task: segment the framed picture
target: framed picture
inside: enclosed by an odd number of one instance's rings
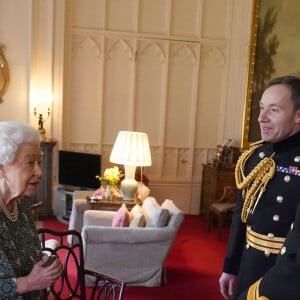
[[[259,114],[259,101],[264,90],[269,81],[273,78],[288,75],[300,76],[300,58],[299,54],[300,44],[300,32],[298,29],[300,25],[300,1],[296,0],[254,0],[253,9],[251,38],[249,55],[248,76],[246,99],[244,110],[242,148],[247,148],[249,144],[260,139],[260,131],[257,119]]]
[[[4,55],[4,51],[5,47],[3,44],[0,44],[0,103],[3,102],[3,96],[6,92],[9,84],[9,69],[7,61]]]

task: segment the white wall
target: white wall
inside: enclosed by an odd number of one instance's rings
[[[7,92],[4,96],[4,102],[0,106],[0,120],[14,120],[28,122],[29,118],[29,100],[28,95],[30,79],[31,53],[31,0],[14,1],[8,0],[0,0],[0,42],[6,46],[5,55],[10,67],[10,84]]]
[[[32,87],[38,83],[37,77],[46,83],[46,89],[52,88],[54,98],[51,117],[46,123],[47,136],[58,140],[58,147],[71,148],[91,152],[101,152],[105,159],[104,168],[108,163],[107,158],[110,152],[113,141],[112,137],[118,128],[122,129],[123,120],[119,118],[120,124],[113,124],[114,132],[106,137],[110,131],[103,121],[98,125],[93,118],[91,123],[84,121],[80,116],[80,102],[74,107],[71,84],[76,86],[76,82],[69,82],[73,74],[70,53],[72,53],[72,37],[81,34],[89,36],[92,31],[107,29],[112,33],[116,29],[115,25],[127,27],[126,22],[108,10],[107,0],[96,0],[90,1],[72,0],[0,0],[0,42],[6,45],[6,56],[10,66],[11,82],[7,93],[4,97],[4,103],[0,104],[0,120],[16,120],[28,122],[37,127],[37,120],[32,116],[33,105],[29,95]],[[178,165],[173,163],[173,141],[177,141],[174,132],[158,138],[152,150],[155,161],[149,171],[153,194],[160,200],[169,196],[187,213],[198,213],[200,204],[200,192],[202,173],[202,165],[213,152],[217,143],[222,143],[225,136],[235,139],[235,146],[240,144],[246,85],[248,52],[252,11],[252,0],[195,0],[188,3],[198,3],[197,11],[203,18],[194,24],[184,12],[181,19],[172,20],[166,28],[164,22],[155,22],[156,36],[163,27],[165,35],[170,30],[177,36],[183,36],[191,32],[196,32],[192,39],[202,46],[197,48],[196,56],[200,57],[198,88],[196,98],[200,105],[190,102],[197,110],[192,120],[186,117],[194,131],[188,140],[188,157],[193,159],[186,164],[185,148],[179,151]],[[149,32],[152,21],[146,18],[141,23],[139,19],[128,25],[127,31],[135,30],[136,24],[144,32]],[[134,130],[134,112],[137,107],[130,107],[128,123]],[[89,105],[87,100],[81,109],[94,113],[95,103]],[[180,11],[184,0],[172,0],[176,11]],[[182,179],[170,176],[174,167],[179,174],[184,175]],[[105,135],[94,134],[90,129],[91,125],[93,129],[102,132],[105,124]],[[147,12],[147,1],[137,1],[129,3],[144,3],[143,15]],[[91,132],[87,137],[93,139],[84,143],[84,132]],[[154,3],[168,7],[169,0]],[[158,124],[155,119],[153,125],[165,128],[166,123]],[[180,139],[185,141],[185,134],[183,130]],[[184,27],[179,25],[184,20],[188,20]],[[173,117],[169,119],[172,128],[174,121]],[[80,28],[84,24],[94,28]],[[109,12],[109,18],[104,16],[104,11]],[[178,111],[178,122],[180,125],[180,111]],[[164,20],[161,14],[158,21]],[[95,99],[92,93],[89,98]]]

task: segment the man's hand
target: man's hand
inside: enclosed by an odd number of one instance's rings
[[[233,295],[235,290],[237,276],[232,274],[225,273],[223,272],[220,277],[219,280],[220,291],[224,298],[228,300],[233,299]]]

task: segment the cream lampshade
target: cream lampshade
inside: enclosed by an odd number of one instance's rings
[[[136,167],[139,166],[143,167],[146,166],[151,166],[152,162],[148,137],[146,133],[140,132],[120,131],[115,141],[110,157],[110,162],[118,164],[123,164],[125,169],[125,177],[121,183],[121,190],[123,194],[123,200],[128,201],[132,201],[137,190],[138,183],[135,179],[135,175]]]

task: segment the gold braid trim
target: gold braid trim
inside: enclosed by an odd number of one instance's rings
[[[264,296],[259,296],[259,286],[262,279],[261,277],[259,280],[258,280],[253,284],[249,287],[247,295],[247,300],[270,300],[270,299]]]
[[[244,200],[244,204],[242,209],[241,218],[242,222],[246,223],[250,210],[253,213],[262,193],[266,190],[266,186],[270,179],[274,176],[276,169],[275,163],[272,157],[274,154],[271,155],[271,157],[266,157],[260,161],[254,169],[245,177],[244,170],[245,164],[254,151],[262,145],[260,144],[256,144],[248,150],[243,153],[238,160],[235,170],[235,178],[236,184],[238,189],[242,189],[242,196]]]

